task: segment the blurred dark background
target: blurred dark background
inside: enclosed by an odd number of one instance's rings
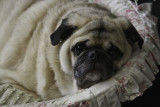
[[[131,101],[124,102],[122,103],[122,107],[160,107],[160,74],[159,72],[156,76],[156,78],[153,82],[153,86],[148,89],[144,92],[142,96],[136,98],[135,100]],[[151,14],[157,17],[158,19],[157,28],[159,32],[160,35],[160,0],[138,0],[138,4],[147,3],[152,3],[152,9]],[[160,66],[158,66],[158,67],[160,71]],[[132,0],[130,0],[134,2],[136,1]]]

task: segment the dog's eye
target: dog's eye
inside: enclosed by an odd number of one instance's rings
[[[84,42],[79,42],[71,49],[75,56],[79,56],[81,53],[82,52],[84,51],[86,47],[86,42],[88,41],[82,41]]]
[[[119,48],[115,46],[112,44],[111,43],[111,47],[107,50],[107,54],[114,60],[116,60],[120,59],[123,55],[123,54],[119,49]]]
[[[85,44],[77,44],[72,51],[73,51],[75,56],[79,56],[82,51],[84,50],[85,46]]]
[[[76,46],[75,50],[75,54],[78,55],[83,51],[84,47],[84,45],[80,45]]]

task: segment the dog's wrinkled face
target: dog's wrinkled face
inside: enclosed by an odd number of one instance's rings
[[[127,20],[123,18],[119,18],[113,15],[108,12],[99,11],[77,11],[79,12],[74,12],[64,17],[66,19],[62,21],[55,32],[51,36],[52,45],[57,45],[57,44],[61,45],[60,54],[60,60],[61,66],[63,71],[69,74],[72,70],[77,83],[78,88],[87,88],[99,82],[107,79],[113,75],[129,58],[132,52],[132,44],[137,41],[140,41],[139,45],[141,47],[142,41],[135,29],[130,24]],[[60,43],[58,42],[63,41]]]
[[[107,48],[99,44],[91,46],[87,46],[87,44],[91,41],[87,40],[86,41],[78,42],[72,49],[73,53],[77,60],[74,66],[74,75],[77,80],[77,85],[81,88],[85,88],[89,87],[94,84],[100,81],[105,80],[111,76],[111,75],[117,71],[118,67],[116,63],[115,62],[120,60],[123,56],[123,52],[121,52],[119,48],[116,46],[115,46],[110,42],[107,47]]]

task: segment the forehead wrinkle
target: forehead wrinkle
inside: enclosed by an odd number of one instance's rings
[[[92,35],[87,34],[82,36],[77,35],[71,38],[70,42],[72,42],[70,48],[71,50],[72,46],[73,46],[77,43],[83,41],[92,39],[89,37]]]
[[[115,34],[105,34],[105,33],[97,36],[101,36],[101,38],[100,38],[100,42],[102,42],[103,44],[106,44],[106,42],[113,42],[114,44],[116,44],[117,47],[121,48],[121,50],[123,50],[122,47],[123,46],[123,42],[125,42],[124,40],[123,41],[121,37],[119,37],[120,36],[115,33]],[[121,39],[120,38],[121,38]],[[121,42],[122,41],[122,42]]]
[[[106,26],[106,23],[104,24],[105,23],[101,20],[96,20],[94,21],[88,22],[84,27],[80,28],[79,29],[79,30],[75,32],[71,38],[72,38],[71,41],[72,43],[73,41],[72,46],[76,44],[78,42],[86,40],[86,39],[91,40],[91,43],[94,44],[98,44],[102,45],[105,40],[114,39],[114,37],[112,37],[116,35],[116,32],[114,35],[110,34],[109,32],[111,31],[107,29],[106,28],[107,25],[108,27],[108,23]],[[106,31],[105,29],[104,31],[99,33],[98,30],[98,28],[105,26],[103,27],[105,27]],[[96,26],[98,25],[98,27]]]

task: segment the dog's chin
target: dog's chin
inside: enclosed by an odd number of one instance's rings
[[[100,82],[108,79],[116,73],[116,70],[113,71],[113,69],[111,70],[112,69],[108,70],[110,69],[106,69],[102,68],[104,69],[99,70],[101,69],[96,70],[98,69],[93,69],[89,72],[84,75],[84,76],[80,78],[76,78],[78,88],[81,89],[85,89],[90,87]]]
[[[93,70],[93,71],[86,74],[83,79],[77,79],[77,86],[81,89],[83,89],[91,87],[93,85],[94,85],[99,82],[102,81],[102,75],[99,71]]]

